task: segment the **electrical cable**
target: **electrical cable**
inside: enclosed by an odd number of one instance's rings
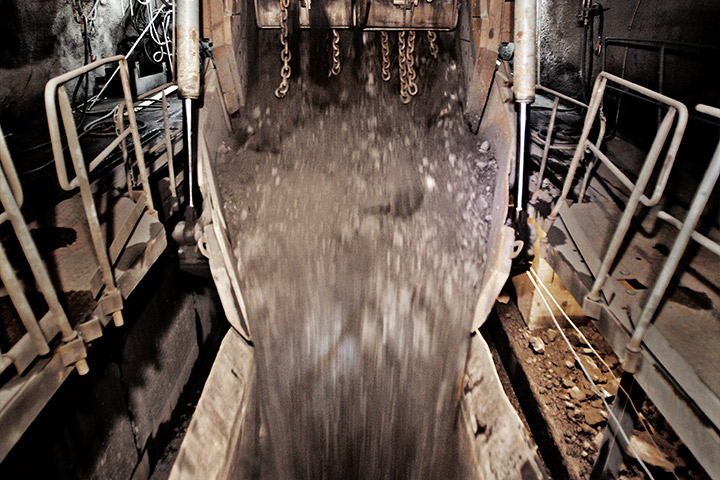
[[[626,433],[620,427],[620,422],[607,403],[604,396],[590,376],[571,343],[560,326],[545,297],[532,275],[528,272],[525,272],[535,288],[540,294],[541,298],[555,325],[577,363],[590,384],[595,394],[599,397],[610,416],[614,421],[618,428],[616,430],[625,442],[647,476],[649,478],[654,480],[654,476],[652,475],[644,461],[642,460],[632,444]]]
[[[609,366],[591,344],[585,336],[567,314],[540,278],[537,272],[531,267],[530,272],[534,275],[538,283],[552,300],[556,307],[562,314],[565,319],[580,336],[585,343],[589,346],[595,356],[608,370],[613,379],[617,380],[617,378]],[[644,419],[644,417],[632,400],[630,394],[619,384],[618,389],[624,392],[631,407],[634,411],[644,428],[649,433],[655,433],[655,429]],[[663,459],[674,477],[679,480],[672,467],[672,465],[663,454]],[[649,439],[659,453],[661,450],[650,434]]]
[[[165,9],[164,5],[155,12],[155,16],[149,23],[142,32],[138,38],[131,47],[127,54],[124,55],[126,59],[131,55],[144,36],[149,30],[152,23],[159,14]],[[90,109],[95,105],[100,98],[102,94],[118,72],[120,68],[119,65],[113,72],[113,73],[103,87],[100,92],[91,99]]]

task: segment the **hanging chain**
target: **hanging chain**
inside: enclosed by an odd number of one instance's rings
[[[411,96],[415,96],[418,92],[418,88],[415,82],[417,75],[414,68],[415,59],[414,54],[416,32],[412,29],[408,34],[406,55],[407,83],[407,91]]]
[[[438,58],[439,49],[436,43],[437,34],[433,31],[429,30],[427,32],[427,37],[429,44],[429,49],[431,54],[433,58],[437,60]]]
[[[332,62],[333,64],[329,76],[335,75],[335,76],[339,75],[341,69],[340,58],[340,36],[337,29],[333,29],[332,32],[333,37],[332,44]]]
[[[382,58],[382,79],[387,82],[391,79],[391,75],[390,66],[391,68],[390,54],[389,41],[387,31],[381,31]]]
[[[281,70],[281,82],[279,86],[275,91],[275,96],[280,99],[284,98],[288,91],[289,87],[288,80],[291,74],[290,62],[291,58],[291,53],[289,48],[288,37],[288,11],[290,0],[280,0],[281,12],[281,31],[280,40],[283,47],[281,54],[281,59],[283,63]]]
[[[400,31],[398,35],[398,50],[400,81],[400,92],[401,102],[405,104],[409,103],[411,101],[411,97],[408,92],[408,82],[406,60],[406,43],[405,39],[406,31]]]

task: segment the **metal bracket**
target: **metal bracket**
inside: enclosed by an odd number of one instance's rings
[[[588,317],[594,319],[600,319],[602,312],[605,307],[603,300],[599,297],[597,298],[593,298],[588,295],[584,299],[582,307],[583,314]]]
[[[123,304],[122,296],[119,290],[117,289],[111,291],[106,291],[100,299],[100,303],[102,307],[103,312],[107,317],[118,311],[122,310]]]
[[[93,316],[93,317],[77,326],[77,329],[85,342],[90,342],[102,336],[102,325],[99,318],[97,316]]]
[[[640,366],[642,360],[642,356],[640,351],[635,351],[627,348],[625,353],[625,357],[622,364],[622,367],[624,371],[631,374],[635,374],[638,370]]]
[[[79,374],[83,375],[87,373],[89,369],[85,360],[87,356],[87,351],[83,339],[78,336],[78,337],[65,343],[58,348],[58,352],[60,355],[61,361],[65,367],[75,364]]]

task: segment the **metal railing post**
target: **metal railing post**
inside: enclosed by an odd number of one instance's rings
[[[593,301],[599,300],[600,291],[607,279],[610,270],[634,216],[644,190],[649,180],[655,165],[674,120],[675,110],[672,106],[668,111],[660,126],[647,158],[644,163],[633,190],[627,203],[609,246],[607,248],[603,261],[592,288],[586,297]]]
[[[584,124],[583,130],[568,171],[561,194],[551,212],[546,222],[546,231],[557,216],[562,205],[566,200],[572,185],[577,168],[584,155],[585,147],[587,141],[593,124],[601,103],[607,80],[604,76],[599,75],[596,80],[593,89],[593,95],[590,102]]]
[[[134,146],[138,169],[142,184],[142,187],[146,197],[148,213],[157,216],[157,212],[154,208],[149,182],[149,175],[145,164],[141,141],[136,120],[133,100],[131,95],[128,70],[127,66],[127,62],[124,58],[119,62],[120,70],[120,74],[129,123]]]
[[[165,88],[162,91],[162,99],[163,117],[165,136],[165,145],[167,154],[169,181],[169,186],[172,198],[172,211],[179,209],[178,201],[176,181],[174,166],[174,156],[169,125],[169,118]]]
[[[61,85],[57,89],[58,102],[69,148],[73,162],[84,208],[88,222],[91,237],[106,289],[105,295],[111,298],[113,302],[117,302],[120,294],[115,284],[112,268],[105,241],[102,235],[101,228],[90,185],[89,178],[76,130],[69,98],[65,88]],[[111,312],[114,322],[118,326],[123,324],[121,308]],[[120,297],[120,306],[122,301]]]
[[[709,166],[692,201],[689,210],[671,250],[645,305],[627,348],[627,355],[623,364],[624,371],[632,373],[636,372],[639,364],[640,356],[640,348],[646,332],[653,318],[691,238],[701,215],[712,193],[720,174],[720,142],[718,142]],[[699,111],[712,114],[720,118],[720,109],[698,108]]]

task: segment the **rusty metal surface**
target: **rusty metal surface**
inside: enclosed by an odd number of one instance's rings
[[[515,0],[514,25],[514,43],[515,47],[514,60],[514,84],[515,101],[523,103],[532,103],[535,97],[536,59],[536,0]]]
[[[179,0],[177,4],[176,18],[177,64],[177,70],[176,75],[179,93],[182,98],[198,99],[200,95],[200,68],[199,45],[200,37],[199,0]]]
[[[382,0],[353,3],[340,0],[332,0],[324,2],[305,2],[305,6],[300,6],[296,12],[300,28],[348,28],[357,27],[369,30],[405,30],[409,29],[426,30],[453,30],[457,24],[459,4],[456,0],[440,0],[416,2],[411,1],[398,5],[390,0]],[[258,28],[280,28],[280,2],[273,0],[255,0],[255,8]]]

